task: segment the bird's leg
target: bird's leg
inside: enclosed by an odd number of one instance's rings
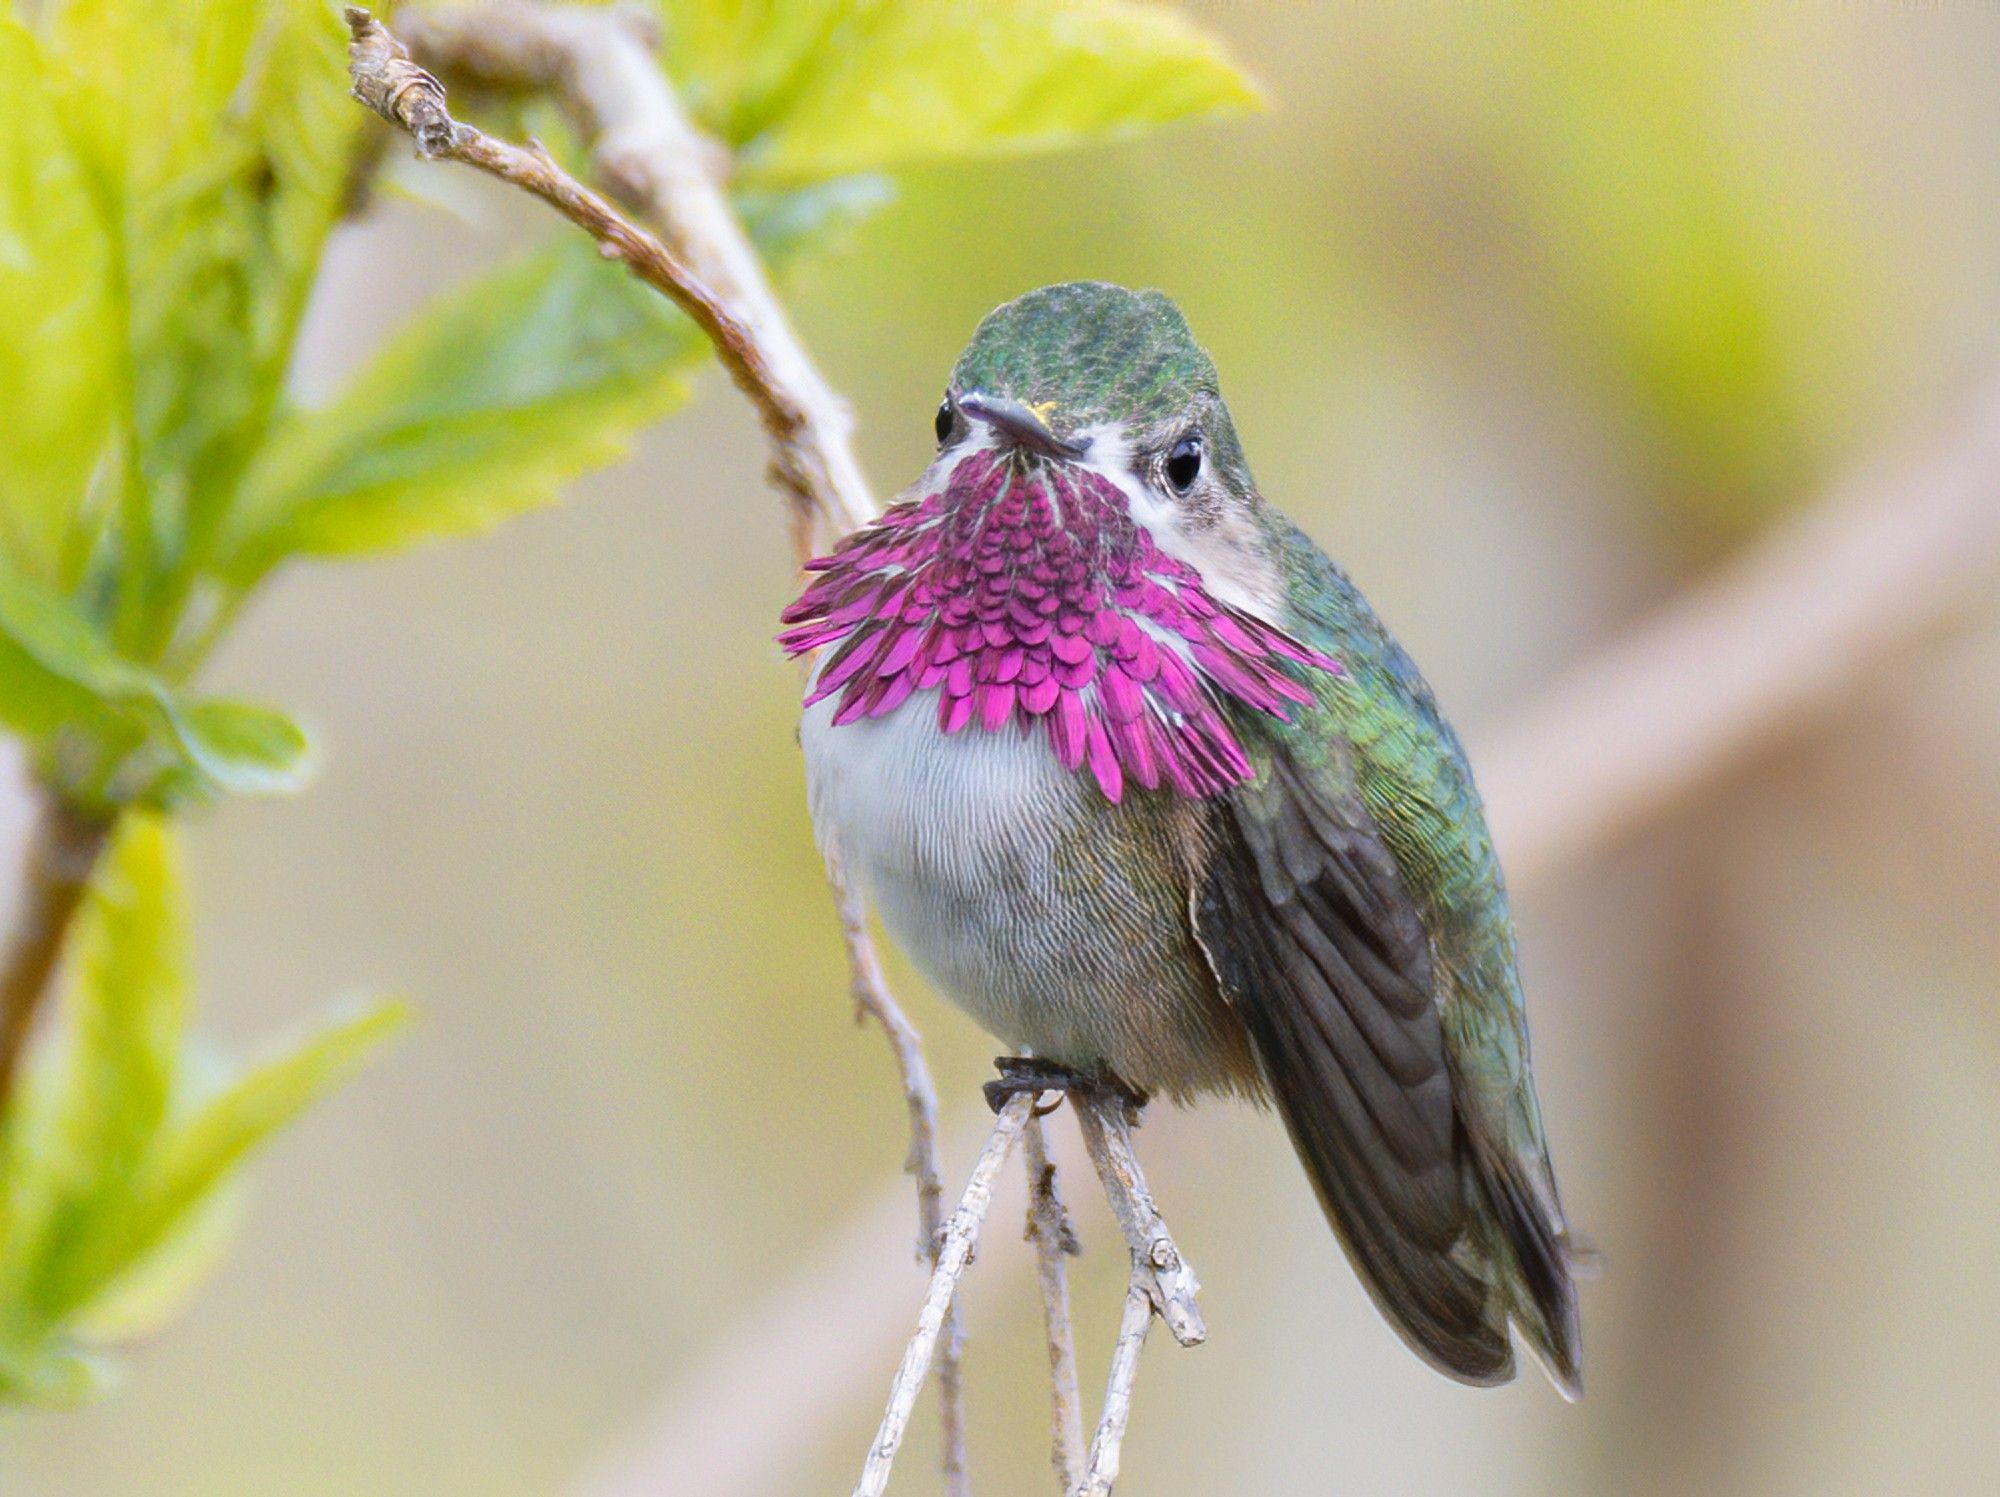
[[[1079,1070],[1037,1057],[1019,1056],[1000,1056],[994,1061],[1000,1078],[984,1084],[984,1094],[992,1110],[998,1113],[1012,1097],[1025,1093],[1061,1092],[1083,1094],[1112,1094],[1122,1097],[1134,1114],[1146,1104],[1147,1095],[1129,1086],[1106,1068]],[[1051,1109],[1039,1109],[1039,1115]]]

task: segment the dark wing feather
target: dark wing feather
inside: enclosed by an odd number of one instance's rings
[[[1218,807],[1218,851],[1196,910],[1197,931],[1250,1033],[1272,1092],[1331,1221],[1375,1302],[1412,1347],[1443,1372],[1473,1384],[1504,1381],[1514,1370],[1506,1316],[1474,1240],[1474,1208],[1467,1191],[1466,1136],[1454,1104],[1451,1071],[1435,999],[1426,931],[1389,850],[1380,842],[1343,762],[1304,771],[1280,750],[1261,774]]]

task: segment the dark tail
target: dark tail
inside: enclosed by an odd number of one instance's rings
[[[1486,1386],[1507,1382],[1516,1372],[1508,1322],[1516,1324],[1563,1396],[1574,1400],[1581,1392],[1578,1311],[1569,1247],[1559,1208],[1528,1179],[1523,1163],[1479,1145],[1461,1122],[1453,1131],[1455,1166],[1443,1171],[1411,1170],[1381,1136],[1356,1125],[1369,1111],[1332,1047],[1313,1043],[1314,1033],[1286,1033],[1286,1013],[1255,1007],[1246,1015],[1282,1115],[1331,1225],[1378,1309],[1418,1355],[1439,1371],[1463,1383]]]

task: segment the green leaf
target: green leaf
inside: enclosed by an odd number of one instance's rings
[[[173,716],[179,740],[193,766],[210,785],[225,792],[244,795],[286,795],[296,793],[310,778],[312,755],[309,737],[295,721],[273,709],[255,704],[211,698],[178,707]]]
[[[158,1249],[244,1157],[352,1073],[378,1045],[408,1022],[406,1005],[386,999],[329,1022],[287,1050],[248,1069],[169,1132],[135,1186],[122,1269],[132,1268]]]
[[[662,298],[596,256],[588,244],[566,241],[479,279],[420,315],[328,408],[298,415],[272,442],[250,480],[227,573],[243,586],[288,554],[349,555],[382,551],[428,539],[481,531],[516,513],[549,503],[564,479],[618,456],[629,436],[683,398],[683,375],[704,355],[705,344],[687,321]]]
[[[1260,106],[1261,95],[1216,42],[1186,18],[1163,7],[1110,0],[821,0],[815,4],[762,5],[752,0],[668,0],[666,21],[673,69],[697,87],[696,101],[704,118],[740,148],[744,181],[790,182],[926,161],[1032,152],[1127,136],[1174,120],[1241,114]]]
[[[104,1360],[73,1345],[65,1338],[56,1337],[21,1343],[0,1342],[0,1403],[11,1402],[52,1409],[71,1408],[90,1402],[114,1381],[115,1375]]]
[[[95,626],[59,593],[13,570],[5,557],[0,557],[0,721],[35,740],[67,727],[103,733],[119,726],[166,729],[167,690],[159,678],[118,654]]]
[[[162,1330],[218,1265],[243,1224],[249,1194],[242,1179],[227,1176],[166,1229],[157,1244],[96,1293],[78,1311],[70,1324],[78,1337],[91,1342],[104,1343],[133,1340]]]
[[[5,1280],[14,1321],[51,1326],[100,1287],[123,1252],[130,1191],[167,1114],[179,1063],[187,1006],[188,960],[185,910],[170,832],[159,818],[137,813],[124,817],[110,855],[95,876],[72,938],[73,979],[64,1005],[67,1027],[51,1091],[40,1095],[35,1127],[9,1165],[25,1175],[10,1224]]]
[[[851,229],[889,203],[895,195],[891,182],[880,174],[865,173],[783,190],[749,188],[735,194],[734,206],[764,257],[775,263],[789,263],[808,248],[825,251],[838,245]]]
[[[19,568],[47,581],[57,581],[64,550],[110,436],[116,384],[117,301],[111,277],[111,245],[88,181],[69,147],[39,48],[27,31],[9,16],[0,13],[0,216],[0,409],[5,412],[6,438],[0,441],[0,541]]]
[[[61,595],[10,570],[0,556],[0,721],[40,746],[66,734],[75,750],[79,735],[99,751],[92,766],[103,769],[125,761],[109,795],[118,802],[159,804],[212,793],[285,794],[295,792],[310,774],[310,743],[299,725],[272,709],[234,701],[182,699],[160,676],[119,654],[99,630]],[[89,787],[68,786],[81,795]]]
[[[120,589],[114,637],[137,654],[156,650],[231,503],[239,480],[272,415],[324,237],[335,217],[360,117],[345,95],[338,16],[324,0],[66,0],[51,15],[48,35],[65,93],[65,117],[98,191],[101,215],[112,228],[123,291],[123,354],[117,378],[128,445],[123,455]]]

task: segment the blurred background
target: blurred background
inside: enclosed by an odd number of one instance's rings
[[[421,1018],[399,1047],[280,1143],[263,1167],[244,1239],[184,1319],[133,1357],[124,1389],[86,1412],[8,1420],[0,1488],[27,1494],[540,1494],[561,1491],[739,1333],[741,1317],[894,1179],[904,1126],[883,1042],[850,1022],[840,945],[807,828],[794,728],[799,680],[770,641],[793,578],[758,431],[713,371],[690,407],[556,508],[472,543],[287,577],[219,662],[220,685],[299,705],[329,749],[321,781],[297,802],[228,805],[190,836],[207,1028],[247,1039],[333,988],[406,990]],[[805,339],[857,410],[864,461],[885,494],[920,471],[940,384],[979,315],[1030,286],[1081,276],[1163,287],[1214,354],[1261,484],[1369,590],[1478,750],[1547,681],[1850,468],[1943,424],[2000,360],[2000,15],[1972,7],[1605,7],[1598,11],[1236,3],[1192,7],[1271,91],[1269,114],[1062,158],[910,171],[895,203],[793,284]],[[1427,1373],[1375,1318],[1271,1118],[1224,1107],[1151,1119],[1139,1140],[1164,1210],[1203,1279],[1211,1343],[1189,1354],[1156,1337],[1141,1373],[1121,1490],[1136,1493],[1853,1493],[1979,1489],[2000,1466],[2000,908],[2000,605],[1853,687],[1836,720],[1790,738],[1608,856],[1521,887],[1517,904],[1544,1105],[1571,1213],[1606,1263],[1584,1292],[1588,1399],[1567,1408],[1532,1371],[1502,1392],[1469,1392]],[[295,375],[305,394],[330,388],[408,310],[550,226],[458,172],[439,207],[392,200],[337,233]],[[1003,1200],[970,1290],[972,1461],[983,1492],[1047,1488],[1044,1359],[1014,1198]],[[751,1438],[786,1444],[755,1490],[824,1494],[852,1483],[922,1284],[899,1218],[880,1245],[900,1279],[892,1334],[853,1354],[804,1440],[782,1404],[743,1413]],[[1087,1401],[1094,1410],[1126,1270],[1101,1200],[1071,1175],[1087,1255],[1074,1268]],[[896,963],[900,989],[928,1037],[949,1114],[971,1107],[995,1046]],[[927,1399],[895,1490],[937,1489]]]

